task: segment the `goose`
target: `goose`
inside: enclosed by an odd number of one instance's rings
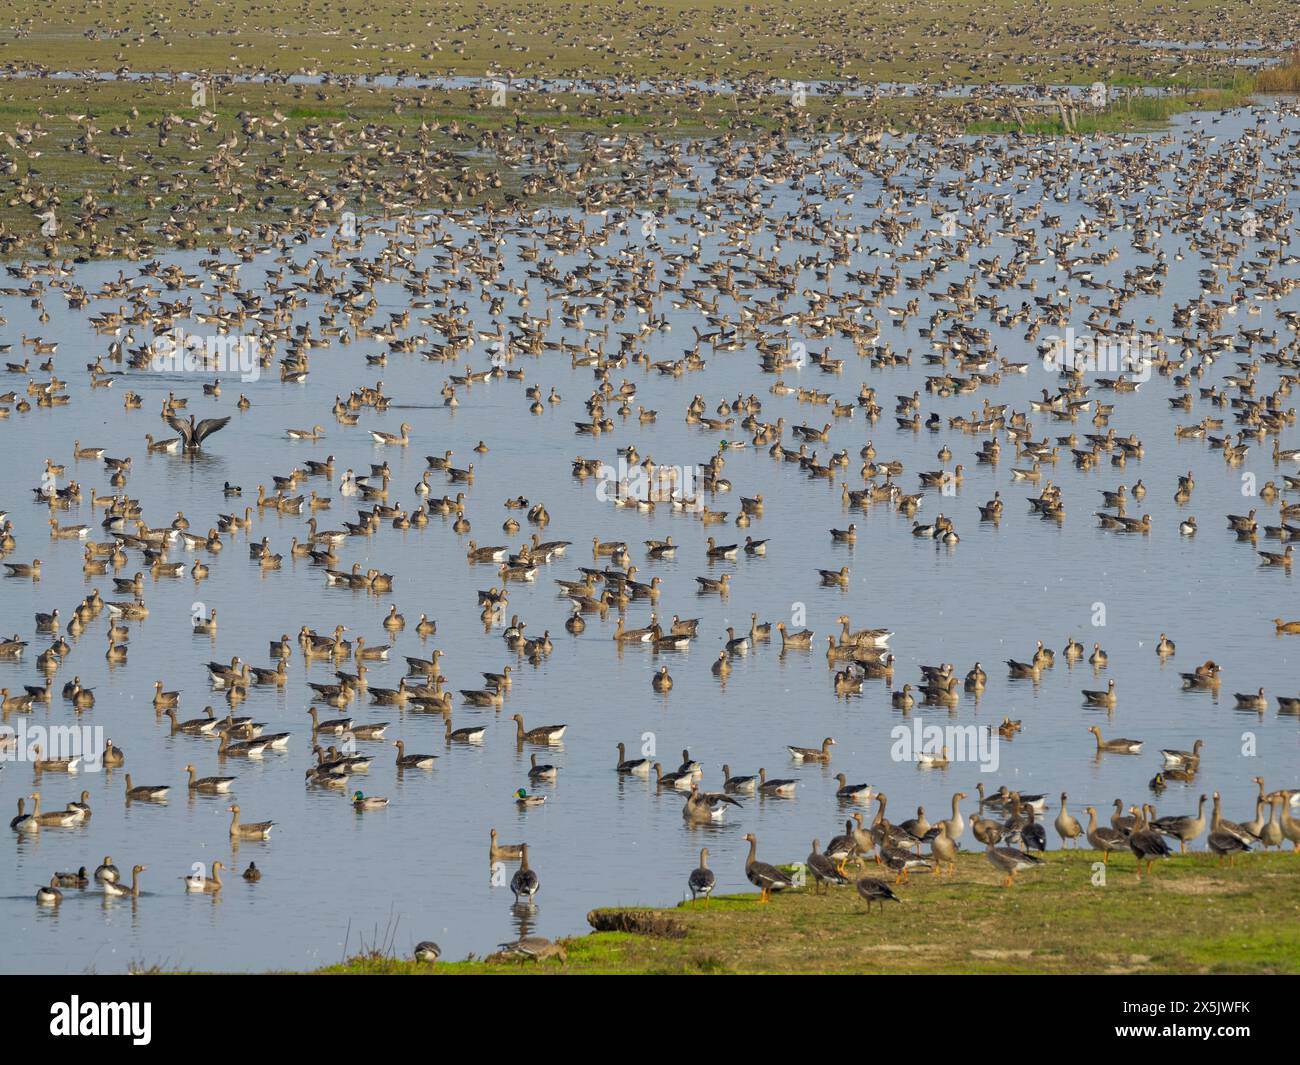
[[[529,730],[525,729],[523,716],[519,714],[515,714],[510,717],[517,725],[517,741],[544,744],[554,744],[559,742],[567,728],[565,724],[539,726]]]
[[[621,741],[617,744],[618,760],[616,764],[616,771],[622,774],[633,774],[643,776],[647,776],[650,770],[650,761],[646,758],[626,759],[625,754],[625,745]]]
[[[1251,843],[1232,833],[1224,831],[1211,831],[1207,837],[1207,848],[1218,857],[1218,864],[1222,864],[1224,857],[1228,858],[1230,867],[1234,864],[1236,853],[1248,853],[1252,850]]]
[[[701,792],[697,783],[691,781],[688,795],[683,808],[683,819],[694,823],[722,821],[728,806],[744,807],[741,803],[725,793]]]
[[[656,786],[661,789],[665,788],[682,791],[690,791],[694,786],[694,775],[690,772],[663,772],[661,763],[655,761],[651,767],[655,775]]]
[[[426,940],[416,944],[413,952],[414,960],[429,964],[436,963],[441,954],[441,949],[437,943]]]
[[[120,874],[111,857],[106,855],[103,861],[95,870],[93,875],[96,882],[118,882],[120,879]]]
[[[104,881],[103,886],[103,894],[110,897],[127,897],[138,898],[140,894],[140,886],[139,881],[141,873],[147,870],[148,866],[136,864],[132,869],[132,881],[129,889],[119,881]]]
[[[757,790],[758,778],[751,775],[732,775],[729,764],[723,764],[722,769],[724,780],[723,789],[726,794],[752,794]]]
[[[661,666],[657,672],[652,675],[651,684],[654,691],[665,694],[671,691],[674,683],[673,679],[669,673],[667,666]]]
[[[35,816],[26,812],[25,807],[26,799],[21,797],[17,800],[18,814],[10,822],[11,829],[20,835],[34,834],[40,831],[40,823]]]
[[[760,768],[757,790],[760,794],[782,797],[792,797],[795,793],[798,781],[792,779],[779,778],[771,780],[767,780],[765,768]]]
[[[811,851],[805,861],[805,868],[812,877],[814,884],[814,892],[820,886],[824,886],[829,890],[830,885],[843,885],[848,883],[848,879],[842,874],[834,861],[820,850],[820,844],[818,839],[813,839]]]
[[[39,886],[37,890],[36,899],[39,905],[57,906],[63,900],[63,895],[57,885],[57,877],[52,877],[48,886]]]
[[[404,741],[399,739],[392,742],[398,751],[396,762],[398,769],[413,769],[417,768],[424,769],[433,768],[434,763],[438,756],[429,754],[406,754]]]
[[[195,768],[192,764],[188,764],[183,768],[189,775],[188,790],[212,794],[228,792],[236,777],[216,776],[198,778]]]
[[[1153,861],[1170,856],[1170,850],[1158,832],[1149,827],[1141,811],[1136,807],[1130,807],[1130,814],[1135,818],[1133,831],[1126,840],[1138,863],[1140,875],[1145,862],[1145,872],[1149,875]]]
[[[834,745],[836,741],[830,737],[825,737],[820,748],[810,748],[787,745],[792,758],[797,762],[812,762],[829,763],[831,759],[830,747]]]
[[[458,728],[453,728],[451,717],[446,717],[444,739],[447,744],[456,743],[480,743],[486,732],[486,726],[470,726]]]
[[[1202,749],[1204,745],[1203,740],[1198,738],[1194,743],[1191,751],[1172,749],[1162,749],[1160,753],[1166,766],[1185,768],[1193,767],[1199,765]]]
[[[517,903],[521,895],[530,906],[533,899],[540,887],[540,881],[538,875],[529,865],[528,844],[521,844],[520,857],[520,867],[511,878],[510,889]]]
[[[81,760],[79,756],[64,758],[53,758],[47,759],[42,757],[43,749],[41,744],[33,743],[30,746],[33,767],[38,775],[44,772],[54,772],[77,773]]]
[[[1069,842],[1072,846],[1077,844],[1078,839],[1084,832],[1077,819],[1070,815],[1067,809],[1068,794],[1062,792],[1060,798],[1061,803],[1060,810],[1054,822],[1054,826],[1063,843]]]
[[[125,777],[125,793],[128,801],[160,802],[165,801],[167,794],[170,790],[170,786],[150,785],[133,786],[131,776],[128,772]]]
[[[498,844],[498,836],[496,828],[490,828],[490,845],[489,852],[491,862],[522,859],[525,844]]]
[[[770,899],[771,893],[793,886],[794,882],[790,876],[774,866],[757,860],[757,841],[754,833],[747,833],[743,838],[749,845],[749,851],[745,863],[746,877],[751,884],[760,888],[759,902],[766,904]]]
[[[219,861],[212,861],[211,866],[211,877],[203,876],[201,863],[196,863],[194,872],[182,878],[185,883],[187,892],[214,894],[220,892],[222,885],[220,877],[220,870],[225,866]]]
[[[693,902],[701,896],[707,901],[714,889],[716,881],[715,874],[708,866],[708,848],[702,848],[700,853],[699,866],[688,875],[688,887]]]
[[[986,857],[991,864],[1004,875],[1003,888],[1012,886],[1016,873],[1045,863],[1041,857],[1017,849],[1006,847],[997,847],[991,840],[986,846]]]
[[[868,913],[870,913],[872,902],[878,903],[882,912],[885,902],[901,903],[901,901],[887,882],[881,879],[872,877],[863,877],[856,881],[856,889],[860,897],[866,901]]]
[[[837,786],[836,798],[845,802],[859,802],[865,804],[870,804],[872,795],[872,788],[870,784],[847,784],[847,775],[841,772],[836,774]]]
[[[1083,690],[1082,694],[1087,705],[1114,707],[1117,701],[1115,689],[1115,682],[1112,678],[1108,683],[1108,687],[1105,691],[1089,690]]]
[[[240,819],[240,808],[238,804],[232,804],[228,809],[232,816],[229,830],[229,834],[232,839],[248,839],[263,840],[268,839],[275,822],[271,821],[251,823],[243,823]]]
[[[1109,740],[1103,740],[1100,729],[1096,726],[1092,726],[1087,730],[1095,736],[1098,752],[1109,752],[1134,754],[1139,753],[1144,741],[1121,738],[1113,738]]]
[[[538,757],[535,753],[530,756],[530,768],[528,772],[529,780],[535,783],[539,781],[552,781],[557,779],[559,770],[557,766],[546,764],[538,765]]]

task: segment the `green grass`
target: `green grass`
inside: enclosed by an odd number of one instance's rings
[[[1093,885],[1095,852],[1049,853],[1046,866],[1021,874],[1015,886],[1004,890],[991,866],[978,854],[962,855],[954,877],[912,876],[910,884],[895,888],[904,901],[869,916],[853,888],[834,889],[828,896],[799,891],[777,895],[769,905],[758,904],[756,895],[737,894],[660,910],[622,909],[593,911],[596,925],[655,923],[661,934],[603,931],[565,941],[567,956],[537,963],[473,959],[430,966],[371,954],[320,971],[325,974],[447,974],[964,973],[1185,973],[1252,974],[1300,973],[1300,919],[1295,902],[1300,884],[1300,858],[1291,853],[1256,854],[1222,868],[1204,852],[1159,864],[1151,879],[1138,879],[1131,855],[1113,856],[1103,887]],[[664,935],[665,921],[684,935]],[[872,864],[867,874],[882,875]]]

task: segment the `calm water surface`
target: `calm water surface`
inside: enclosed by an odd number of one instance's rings
[[[1281,482],[1264,443],[1236,470],[1200,442],[1175,440],[1172,429],[1211,410],[1171,413],[1167,378],[1118,398],[1112,426],[1142,436],[1146,456],[1125,469],[1043,468],[1064,490],[1069,514],[1060,527],[1029,514],[1010,445],[996,467],[975,464],[973,436],[894,429],[893,398],[924,386],[926,295],[966,276],[968,264],[953,262],[919,293],[922,313],[884,332],[896,350],[915,349],[912,366],[877,371],[840,341],[808,341],[846,360],[841,377],[806,368],[785,378],[852,400],[863,382],[878,389],[881,420],[838,419],[818,454],[850,449],[849,485],[859,487],[857,450],[872,439],[881,458],[902,460],[909,492],[946,442],[966,472],[956,499],[928,493],[919,519],[951,514],[963,539],[954,549],[908,536],[909,521],[885,506],[848,514],[836,483],[813,480],[759,448],[728,452],[725,473],[736,489],[707,501],[736,517],[740,495],[764,494],[766,511],[749,529],[709,525],[661,507],[651,516],[601,503],[594,482],[570,476],[578,454],[612,462],[627,443],[664,464],[704,463],[730,434],[685,425],[684,406],[697,391],[709,405],[752,392],[763,401],[762,419],[822,425],[830,409],[770,394],[752,348],[704,353],[707,370],[671,379],[633,364],[610,375],[637,385],[636,404],[660,411],[653,425],[628,418],[596,440],[573,433],[595,378],[558,352],[514,362],[565,401],[531,417],[520,381],[493,380],[460,392],[460,408],[444,409],[438,392],[450,367],[395,353],[381,369],[363,365],[379,341],[315,350],[305,386],[227,378],[220,400],[201,395],[203,376],[130,372],[110,389],[89,389],[85,368],[109,343],[50,291],[44,324],[23,295],[0,298],[16,362],[22,333],[59,341],[57,364],[73,405],[0,420],[0,508],[11,513],[19,543],[8,561],[45,560],[41,581],[0,580],[0,627],[32,641],[22,662],[0,662],[0,685],[36,684],[34,611],[71,610],[93,587],[115,600],[108,578],[83,578],[77,542],[48,540],[46,508],[31,502],[46,457],[65,463],[86,492],[81,508],[56,513],[104,538],[88,494],[109,491],[102,463],[71,460],[73,438],[135,459],[126,492],[142,501],[149,525],[165,525],[179,509],[199,531],[305,459],[335,456],[335,484],[303,482],[335,500],[321,526],[355,518],[356,502],[337,493],[342,471],[386,460],[393,466],[389,500],[414,509],[426,455],[454,449],[456,465],[475,464],[464,536],[438,516],[424,530],[383,530],[340,547],[339,560],[396,574],[394,593],[381,597],[325,587],[322,570],[287,554],[305,519],[255,511],[254,533],[229,534],[206,582],[146,578],[147,621],[132,624],[128,664],[106,664],[102,616],[79,638],[55,685],[79,675],[98,700],[85,717],[124,750],[134,783],[173,785],[169,804],[125,804],[123,770],[44,775],[38,786],[48,810],[90,791],[89,825],[10,841],[0,868],[0,967],[10,971],[119,972],[134,962],[210,970],[295,969],[331,963],[367,942],[407,952],[417,939],[436,938],[449,958],[484,952],[524,930],[550,936],[581,933],[594,905],[677,902],[702,844],[710,847],[721,891],[745,890],[743,833],[756,832],[765,859],[794,861],[844,827],[833,773],[887,792],[891,816],[945,816],[952,793],[1005,784],[1027,792],[1070,793],[1071,809],[1143,801],[1163,748],[1207,743],[1199,781],[1172,785],[1157,801],[1161,814],[1194,811],[1197,793],[1220,790],[1227,817],[1249,818],[1258,774],[1273,788],[1300,783],[1300,719],[1277,715],[1272,695],[1297,693],[1296,638],[1275,638],[1269,618],[1298,615],[1295,578],[1263,566],[1227,531],[1223,515],[1257,507],[1275,525],[1277,508],[1242,496],[1242,472]],[[440,756],[434,770],[396,773],[391,744],[360,743],[376,760],[354,786],[391,800],[387,809],[357,814],[343,795],[303,787],[311,747],[306,680],[328,681],[333,666],[293,656],[287,688],[254,688],[236,711],[294,735],[286,752],[218,763],[216,741],[170,735],[150,704],[155,679],[181,692],[182,719],[225,701],[209,688],[204,663],[236,656],[266,666],[268,642],[307,624],[380,644],[390,602],[408,619],[388,663],[374,663],[370,683],[395,688],[403,659],[441,649],[449,689],[482,687],[480,674],[513,663],[516,681],[502,712],[456,706],[453,722],[488,726],[483,745],[444,748],[442,717],[354,703],[356,721],[391,721],[388,738]],[[916,707],[912,720],[994,726],[1005,716],[1024,720],[1024,732],[999,746],[995,772],[967,763],[932,772],[890,758],[890,729],[905,720],[880,680],[852,699],[835,698],[822,642],[840,615],[895,631],[896,687],[916,679],[918,663],[984,664],[989,689],[951,712]],[[663,577],[659,616],[701,617],[700,637],[688,652],[659,657],[612,643],[614,616],[570,637],[554,580],[591,564],[591,536],[627,541],[641,578]],[[555,640],[554,654],[534,668],[480,622],[475,592],[498,583],[493,567],[466,564],[466,544],[519,544],[501,531],[505,499],[521,494],[551,511],[541,538],[575,542],[531,584],[511,584],[509,610]],[[799,779],[795,800],[749,799],[716,828],[687,827],[680,796],[613,772],[618,740],[676,767],[683,747],[705,764],[705,787],[719,788],[722,767]],[[802,608],[818,649],[783,656],[769,644],[738,660],[725,686],[709,673],[727,626],[791,619]],[[108,853],[122,869],[148,865],[137,903],[69,889],[58,910],[37,909],[33,892],[53,871],[95,866]],[[235,418],[195,459],[145,453],[143,434],[172,435],[156,415],[167,392],[189,397],[190,411]],[[528,841],[543,886],[532,911],[517,910],[487,862],[490,826],[507,842]],[[226,798],[186,796],[185,762],[203,774],[232,773],[244,820],[276,820],[270,842],[230,846]],[[1020,409],[1057,380],[1035,366],[975,395],[921,398],[923,413],[967,414],[985,398]],[[1200,255],[1174,261],[1186,235],[1164,234],[1170,270],[1164,297],[1130,302],[1125,317],[1168,325],[1169,306],[1196,296]],[[1153,534],[1122,537],[1096,528],[1101,490],[1143,478]],[[395,406],[349,430],[328,417],[334,396],[381,378]],[[257,885],[232,876],[218,898],[186,896],[180,878],[214,859],[241,870],[253,859],[265,873]],[[642,340],[652,359],[679,358],[705,319],[663,302],[672,328]],[[543,806],[520,812],[512,801],[534,749],[562,769]],[[722,542],[768,537],[768,557],[707,565],[702,545],[711,532]],[[872,222],[878,179],[828,202],[847,228]],[[1225,670],[1220,697],[1182,693],[1178,673],[1212,656]],[[1029,659],[1039,638],[1059,654],[1039,684],[1007,680],[1005,658]],[[563,747],[517,747],[510,713],[529,724],[568,723]],[[826,198],[813,184],[764,187],[773,217]],[[1147,741],[1140,757],[1095,757],[1089,725]],[[1117,282],[1140,260],[1123,229],[1092,244],[1122,253],[1093,274]],[[1101,674],[1058,658],[1067,636],[1105,647],[1111,666]],[[34,787],[30,765],[10,762],[0,774],[0,806],[9,810]],[[896,249],[869,233],[849,268],[891,270]],[[784,745],[814,745],[837,738],[831,767],[795,766]],[[1121,696],[1114,714],[1083,708],[1079,692],[1113,679]],[[104,262],[77,267],[74,280],[90,290],[139,264]],[[265,535],[286,557],[282,571],[262,574],[246,544]],[[992,332],[1002,357],[1033,361],[1019,326]],[[730,599],[696,596],[694,576],[732,572]],[[412,423],[412,447],[373,448],[365,428],[393,430]],[[1232,693],[1264,687],[1271,703],[1264,715],[1234,711]],[[1279,329],[1272,302],[1253,316],[1244,305],[1228,327]],[[670,535],[682,545],[674,561],[647,561],[641,541]],[[1255,124],[1244,111],[1218,120],[1213,133],[1227,143]],[[58,695],[27,722],[66,725],[75,717]],[[1007,503],[1000,526],[980,524],[976,507],[1000,489]],[[218,610],[215,638],[191,635],[194,603]],[[1030,182],[987,190],[1028,208],[1043,192]],[[408,306],[400,284],[385,284],[374,319]],[[1172,502],[1176,476],[1192,468],[1198,485],[1189,507]],[[254,288],[275,264],[269,254],[242,266],[240,282]],[[820,588],[817,568],[852,568],[849,589]],[[1064,281],[1050,259],[1030,272],[1044,295]],[[286,441],[285,429],[322,423],[328,435],[317,443]],[[667,699],[651,691],[650,676],[664,662],[677,683]],[[522,285],[521,239],[508,239],[506,276]],[[1045,205],[1067,225],[1090,208],[1076,200]],[[494,321],[476,293],[459,294],[482,330]],[[857,545],[831,545],[828,528],[858,523]],[[1162,664],[1153,651],[1161,630],[1178,642],[1178,656]],[[817,249],[789,238],[774,255],[787,262]],[[1035,418],[1035,435],[1094,431]],[[438,635],[423,641],[413,630],[422,610],[438,621]],[[971,258],[1011,255],[1012,242],[998,237]],[[659,237],[670,254],[684,229],[665,219]],[[196,253],[166,260],[207,278]],[[1297,120],[1269,115],[1265,129],[1286,128],[1294,145]],[[1185,122],[1163,152],[1204,133]],[[295,320],[314,323],[322,299],[312,295]],[[1178,521],[1196,513],[1201,534],[1180,538]],[[646,603],[628,608],[628,626],[649,624]],[[535,279],[528,314],[543,315],[547,304]],[[144,395],[143,410],[122,411],[127,387]],[[703,262],[720,254],[717,232],[704,238]],[[243,501],[222,499],[223,482],[243,485]],[[556,320],[547,338],[582,342]],[[0,388],[23,390],[28,376],[8,373]],[[639,241],[636,224],[605,253]],[[312,258],[310,243],[287,253],[299,265]],[[467,360],[479,370],[488,362],[480,343]],[[241,390],[253,407],[232,409]]]

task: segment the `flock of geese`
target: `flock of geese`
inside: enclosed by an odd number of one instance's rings
[[[124,415],[110,448],[72,438],[69,458],[45,457],[32,491],[40,522],[0,512],[5,578],[33,582],[79,564],[91,590],[79,603],[55,604],[0,645],[0,660],[19,664],[35,642],[37,682],[0,690],[4,719],[64,704],[74,720],[95,709],[90,658],[129,669],[135,628],[149,624],[149,580],[221,581],[228,548],[276,581],[287,559],[318,575],[320,589],[353,589],[391,602],[374,642],[340,624],[302,629],[205,667],[217,709],[182,718],[179,691],[150,678],[158,724],[172,735],[213,739],[220,767],[288,748],[292,736],[237,712],[256,688],[290,690],[311,722],[305,786],[339,791],[359,813],[389,804],[356,783],[378,758],[357,743],[390,742],[397,773],[428,771],[438,759],[356,715],[364,704],[442,717],[446,748],[485,742],[491,726],[455,724],[455,707],[502,711],[524,664],[540,665],[593,624],[619,645],[671,656],[700,639],[700,621],[660,605],[676,598],[744,596],[745,570],[714,567],[786,548],[752,533],[770,507],[808,502],[742,494],[725,469],[734,451],[762,448],[781,471],[833,486],[847,518],[817,534],[801,553],[858,543],[864,514],[899,515],[893,529],[954,553],[960,520],[996,528],[1009,504],[1060,525],[1078,508],[1116,536],[1197,536],[1195,471],[1158,486],[1133,476],[1152,434],[1166,431],[1232,472],[1262,454],[1276,472],[1226,525],[1247,561],[1288,577],[1300,524],[1300,449],[1282,446],[1296,419],[1288,397],[1300,378],[1300,313],[1285,308],[1298,280],[1279,269],[1300,261],[1286,251],[1296,125],[1260,117],[1244,139],[1220,146],[1215,137],[1098,138],[1064,165],[1057,148],[1028,139],[981,150],[935,137],[882,148],[880,138],[837,136],[794,152],[771,133],[696,146],[717,177],[705,184],[669,145],[643,156],[626,181],[645,192],[662,183],[695,200],[639,241],[636,216],[592,205],[582,212],[441,212],[348,237],[304,219],[305,262],[294,243],[235,237],[232,254],[212,252],[193,273],[163,260],[134,264],[89,289],[67,262],[11,264],[5,297],[25,297],[39,317],[79,313],[104,344],[80,374],[87,389],[125,387]],[[572,429],[588,452],[602,436],[638,427],[647,438],[619,446],[613,483],[607,459],[582,454],[566,462],[612,506],[651,517],[665,509],[703,527],[698,537],[609,540],[590,529],[591,564],[555,581],[562,612],[538,627],[511,608],[575,542],[543,538],[553,516],[538,498],[505,499],[500,544],[478,539],[499,520],[473,489],[493,461],[489,444],[438,438],[419,418],[378,429],[398,397],[375,375],[397,359],[439,366],[443,407],[475,403],[491,381],[515,389],[524,422],[570,403],[540,377],[553,366],[592,380]],[[367,382],[320,404],[322,425],[283,427],[282,472],[264,471],[254,494],[227,482],[202,518],[129,495],[134,462],[154,452],[185,463],[274,401],[239,394],[228,413],[199,419],[175,388],[159,398],[160,440],[144,407],[155,337],[183,328],[255,336],[270,389],[310,384],[318,361],[348,359]],[[499,637],[511,661],[472,688],[449,690],[439,651],[406,657],[394,687],[373,683],[409,624],[422,641],[438,636],[437,619],[398,610],[401,576],[344,556],[375,556],[384,529],[423,530],[438,521],[495,580],[476,597],[486,635]],[[768,644],[792,655],[824,647],[834,694],[847,699],[882,681],[892,708],[952,707],[985,691],[987,672],[939,662],[895,689],[892,631],[838,616],[829,635],[751,614],[749,631],[729,627],[708,669],[724,684],[736,660]],[[848,884],[847,865],[874,860],[900,883],[917,870],[952,871],[966,826],[956,792],[948,819],[888,821],[885,797],[840,775],[836,801],[878,805],[873,822],[858,813],[796,868],[759,862],[754,832],[743,869],[763,900],[807,874],[818,885]],[[1075,321],[1102,338],[1138,334],[1158,352],[1147,369],[1166,393],[1172,426],[1117,430],[1125,400],[1148,382],[1134,365],[1105,374],[1070,365],[1020,409],[995,394],[1033,366],[998,349],[1007,330],[1047,355],[1047,332]],[[647,452],[660,412],[639,405],[637,376],[671,382],[742,351],[769,395],[691,396],[678,415],[711,441],[695,479]],[[1064,793],[1053,824],[1062,842],[1132,853],[1144,870],[1207,833],[1204,794],[1195,815],[1159,816],[1150,803],[1116,805],[1108,827],[1069,814]],[[986,798],[968,827],[1006,883],[1043,861],[1045,797],[1001,789]],[[619,747],[616,769],[682,793],[688,824],[717,822],[751,795],[789,796],[797,781],[725,772],[720,790],[706,791],[695,759],[670,772]],[[0,431],[18,462],[22,419],[36,408],[76,408],[52,340],[22,335],[23,359],[4,366],[26,389],[0,394]],[[1296,790],[1265,791],[1261,778],[1253,821],[1225,821],[1216,792],[1205,845],[1221,859],[1299,839]],[[130,888],[108,856],[94,872],[56,873],[36,898],[56,906],[65,887],[139,897],[142,865],[132,866]],[[10,826],[19,836],[91,825],[90,794],[51,812],[31,789]],[[220,796],[235,788],[235,775],[201,775],[192,756],[184,785],[124,782],[126,802],[162,803],[174,787]],[[843,396],[786,377],[834,382],[850,362],[871,380],[916,366],[924,384],[891,398],[870,382]],[[509,888],[530,903],[542,885],[526,844],[500,844],[491,829],[490,860],[518,863]],[[908,471],[871,429],[939,440],[933,469]],[[1200,741],[1193,752],[1166,750],[1151,789],[1197,777]],[[533,754],[516,806],[540,806],[559,770]],[[519,750],[557,745],[568,725],[540,724],[509,714]],[[1046,682],[1058,656],[1040,642],[1027,659],[1006,661],[1009,679]],[[418,482],[400,488],[384,455],[421,444],[430,450]],[[1165,292],[1171,265],[1191,255],[1202,260],[1199,291]],[[679,584],[641,572],[682,553],[707,571]],[[832,562],[806,570],[810,585],[851,590],[852,567]],[[1218,692],[1224,670],[1212,659],[1181,675],[1186,690]],[[182,876],[185,891],[215,895],[222,890],[221,861]],[[37,782],[78,770],[78,758],[35,751]],[[959,497],[976,469],[1005,483],[977,508]],[[675,358],[655,358],[678,316],[700,321]],[[244,821],[231,803],[230,839],[267,840],[275,821]],[[1110,656],[1070,637],[1060,656],[1105,672]],[[1143,743],[1091,727],[1098,755],[1136,753]],[[707,898],[716,884],[706,848],[687,880],[692,896]],[[1114,681],[1081,693],[1084,705],[1114,712],[1122,696]],[[796,763],[830,764],[834,738],[787,750]],[[302,518],[297,536],[278,544],[259,526],[270,516]],[[353,466],[300,452],[337,434]],[[868,905],[896,899],[886,878],[855,880]],[[931,194],[958,207],[955,231],[935,226]],[[1271,704],[1264,689],[1235,693],[1238,707],[1263,713]],[[962,178],[913,188],[897,178],[945,170]],[[294,660],[333,670],[328,681],[296,681]],[[656,664],[648,683],[671,700],[671,665]],[[1132,264],[1115,276],[1115,233],[1129,238]],[[1149,492],[1177,507],[1172,522],[1145,512]],[[1168,321],[1137,320],[1135,306],[1160,298]],[[1248,237],[1234,223],[1243,197],[1256,204]],[[196,636],[218,634],[214,610],[192,619]],[[262,285],[240,279],[246,263],[269,261]],[[110,740],[99,758],[111,768],[131,762]],[[200,384],[207,403],[222,404],[220,375]],[[1248,328],[1242,320],[1274,304],[1276,322]],[[1280,714],[1300,712],[1300,696],[1274,693]],[[950,764],[945,748],[918,755],[927,769]],[[989,189],[1037,190],[1032,207]],[[1088,479],[1106,469],[1124,480],[1098,491]],[[1163,663],[1178,652],[1163,632],[1155,650]],[[407,303],[395,312],[379,299],[396,287]],[[1278,635],[1300,633],[1300,621],[1274,619]],[[816,417],[794,418],[792,404],[816,407]],[[1007,717],[995,731],[1009,737],[1022,727]],[[356,520],[325,521],[348,505]],[[982,255],[998,239],[1013,250]],[[48,528],[50,555],[34,546]]]

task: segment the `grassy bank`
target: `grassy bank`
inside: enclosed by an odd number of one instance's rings
[[[1113,856],[1104,886],[1094,886],[1093,851],[1051,852],[1044,867],[1022,874],[1014,888],[1001,889],[997,873],[980,854],[963,855],[953,878],[916,877],[897,890],[903,902],[870,915],[852,887],[817,896],[806,890],[787,893],[762,906],[755,895],[731,895],[661,910],[621,909],[594,911],[590,918],[597,927],[640,930],[600,931],[564,942],[566,957],[537,962],[469,960],[428,965],[371,954],[320,971],[325,974],[518,973],[522,974],[781,973],[1300,973],[1300,858],[1290,853],[1256,854],[1221,868],[1204,852],[1164,862],[1149,880],[1137,878],[1131,855]]]

